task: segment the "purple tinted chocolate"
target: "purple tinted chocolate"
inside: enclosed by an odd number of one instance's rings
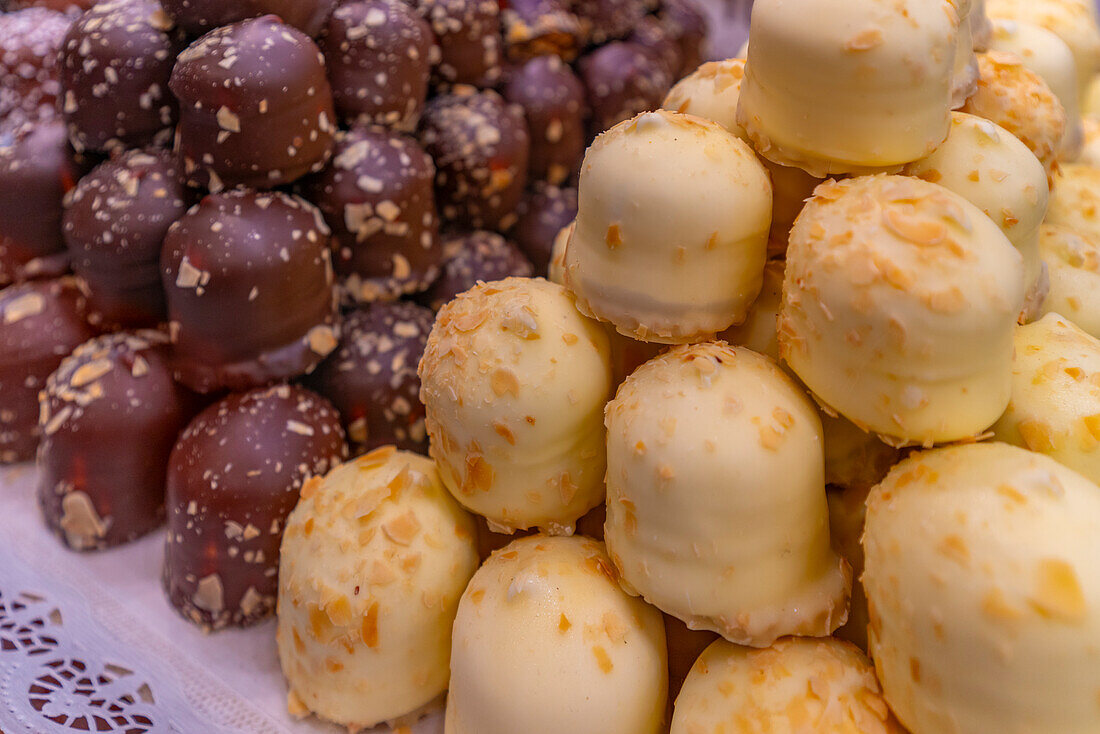
[[[424,295],[422,299],[430,308],[437,311],[445,304],[481,281],[489,282],[511,277],[531,277],[534,272],[532,264],[514,244],[495,232],[478,230],[469,233],[452,235],[444,238],[444,250],[448,256],[441,276]]]
[[[301,387],[282,385],[231,395],[208,407],[185,428],[171,454],[167,476],[167,506],[168,529],[162,578],[171,604],[182,616],[207,630],[249,626],[274,613],[280,545],[286,518],[296,504],[306,479],[323,475],[348,456],[338,412],[322,397]]]
[[[662,62],[670,77],[674,79],[680,78],[683,61],[680,45],[667,29],[665,24],[655,16],[650,15],[642,19],[632,32],[627,41],[643,49],[656,59]]]
[[[571,68],[556,56],[540,56],[526,62],[509,73],[503,91],[504,99],[523,108],[530,139],[530,152],[528,174],[531,179],[543,179],[555,184],[562,184],[579,168],[586,145],[585,115],[585,87]]]
[[[59,60],[62,111],[68,124],[70,138],[76,150],[112,150],[167,142],[176,117],[176,102],[168,88],[169,75],[184,38],[156,0],[103,0],[75,21],[66,36]]]
[[[357,126],[338,135],[334,159],[324,171],[306,180],[302,186],[303,194],[321,209],[334,234],[336,270],[340,277],[342,294],[347,302],[368,302],[422,291],[436,278],[443,255],[439,240],[433,183],[434,167],[431,159],[413,138],[378,127]]]
[[[161,260],[176,378],[202,394],[222,389],[243,390],[307,373],[336,348],[339,336],[338,319],[329,246],[329,231],[319,211],[303,199],[278,192],[233,191],[209,195],[171,226],[164,242]]]
[[[175,156],[164,149],[130,150],[117,158],[102,164],[82,179],[66,198],[63,229],[74,272],[79,276],[88,298],[89,321],[98,327],[108,329],[154,326],[166,320],[165,298],[160,272],[161,247],[169,226],[185,214],[190,196]]]
[[[61,13],[43,8],[30,8],[0,15],[0,119],[16,115],[28,121],[53,118],[60,85],[57,64],[58,53],[72,20]]]
[[[574,59],[584,44],[584,33],[579,19],[570,9],[568,0],[510,0],[502,12],[505,47],[508,57],[516,62],[543,55],[557,56],[568,61]]]
[[[400,0],[358,0],[343,4],[330,18],[319,44],[325,57],[338,115],[347,122],[376,123],[403,131],[414,131],[427,97],[432,62],[438,51],[430,26],[409,6]]]
[[[38,420],[39,412],[38,394],[49,376],[76,347],[95,335],[84,316],[85,300],[73,278],[33,281],[0,290],[0,465],[33,459],[39,440]]]
[[[176,134],[176,150],[181,153],[189,183],[217,192],[226,187],[270,188],[292,182],[307,173],[320,170],[329,158],[335,126],[333,99],[321,52],[308,36],[271,15],[215,29],[181,53],[171,76],[170,88],[180,101],[180,119]]]
[[[521,108],[506,103],[497,93],[490,90],[480,91],[468,86],[458,86],[450,93],[437,96],[428,102],[420,127],[420,139],[436,164],[435,190],[438,207],[443,218],[466,228],[507,229],[515,220],[514,210],[521,196],[527,177],[530,141]]]
[[[435,317],[431,310],[405,301],[373,303],[345,315],[341,345],[307,380],[307,384],[332,402],[340,413],[354,457],[389,444],[427,455],[428,440],[424,424],[425,409],[419,398],[420,381],[416,371]]]
[[[73,188],[81,174],[73,159],[65,127],[59,119],[34,125],[24,125],[14,133],[0,136],[0,286],[36,277],[54,277],[68,270],[68,258],[62,235],[63,201],[66,193]]]
[[[645,3],[641,0],[574,0],[573,11],[580,20],[581,26],[590,43],[599,44],[626,37],[646,13]]]
[[[681,65],[674,77],[676,79],[691,73],[701,64],[704,58],[704,50],[708,33],[708,23],[706,13],[696,0],[661,0],[661,6],[658,17],[662,25],[680,47]]]
[[[546,277],[552,254],[553,243],[559,232],[575,219],[578,209],[578,193],[575,187],[562,188],[543,182],[535,182],[525,194],[517,210],[519,220],[510,232],[510,236],[533,265],[536,275]]]
[[[47,526],[66,546],[77,551],[100,550],[132,541],[158,527],[164,519],[165,479],[169,455],[178,435],[199,406],[196,396],[174,382],[168,361],[167,336],[162,332],[145,330],[100,336],[79,346],[49,378],[41,396],[39,426],[42,436],[37,458],[38,477],[37,498]]]
[[[192,36],[198,36],[218,27],[269,14],[276,15],[284,22],[315,38],[320,33],[327,18],[340,0],[161,0],[164,9],[183,28]]]
[[[429,23],[440,47],[440,60],[435,70],[436,82],[445,86],[453,84],[465,84],[481,87],[493,87],[500,81],[502,74],[502,49],[503,45],[500,8],[497,0],[410,0],[413,6]]]
[[[658,109],[672,83],[672,77],[663,63],[638,44],[616,41],[597,49],[583,57],[578,64],[580,75],[586,87],[592,114],[592,133],[597,134],[642,112]]]

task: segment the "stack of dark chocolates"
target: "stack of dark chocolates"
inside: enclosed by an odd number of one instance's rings
[[[426,454],[428,443],[416,371],[437,309],[478,281],[545,273],[553,239],[577,212],[576,178],[585,146],[603,129],[659,104],[673,82],[698,64],[706,26],[692,0],[306,0],[9,0],[0,3],[0,344],[0,464],[38,459],[40,503],[49,529],[74,550],[98,550],[125,543],[169,522],[164,581],[174,607],[205,628],[250,624],[272,612],[281,528],[304,482],[349,457],[389,444]]]

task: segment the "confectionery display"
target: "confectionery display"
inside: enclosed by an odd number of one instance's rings
[[[863,579],[870,605],[870,651],[887,700],[902,725],[913,734],[947,732],[1000,732],[1054,731],[1078,734],[1095,731],[1100,715],[1095,693],[1100,683],[1100,499],[1096,485],[1050,458],[1000,443],[948,447],[920,453],[897,465],[869,497],[864,542],[866,565]]]
[[[419,368],[432,456],[437,462],[444,485],[464,506],[488,519],[490,529],[505,533],[537,527],[553,534],[571,534],[576,520],[604,499],[605,445],[603,411],[613,386],[608,338],[599,325],[578,312],[572,295],[565,288],[541,279],[512,278],[478,285],[444,306],[437,316]]]
[[[161,266],[177,378],[193,389],[203,393],[226,389],[245,389],[310,372],[337,347],[339,335],[337,308],[329,246],[329,232],[318,210],[300,198],[277,192],[260,192],[240,189],[207,196],[170,227],[163,243]]]
[[[165,479],[171,451],[179,434],[199,406],[195,396],[173,380],[168,357],[168,335],[158,331],[142,330],[100,336],[77,347],[48,379],[40,397],[38,476],[37,495],[48,527],[72,550],[99,550],[126,543],[158,527],[164,521]]]
[[[428,454],[428,442],[424,419],[424,407],[419,398],[420,384],[417,369],[435,318],[429,309],[404,301],[370,303],[345,314],[340,345],[306,380],[306,384],[330,400],[340,413],[353,457],[387,445],[424,454]]]
[[[167,468],[166,501],[168,525],[162,578],[171,604],[187,619],[207,630],[251,625],[271,615],[275,608],[280,545],[288,516],[310,484],[348,457],[338,414],[326,400],[303,388],[282,385],[229,395],[209,406],[187,425],[172,448]]]
[[[602,543],[585,537],[549,537],[541,534],[517,540],[493,554],[475,573],[458,606],[451,652],[451,682],[447,701],[445,731],[449,734],[555,734],[563,730],[585,734],[657,734],[661,732],[668,681],[666,644],[661,613],[621,589]]]
[[[512,239],[532,264],[537,275],[546,275],[553,255],[554,242],[559,233],[575,219],[578,207],[578,193],[575,187],[559,187],[545,182],[537,181],[526,191],[517,208],[517,222],[509,233]]]
[[[302,489],[302,498],[286,522],[279,568],[279,611],[277,639],[280,660],[289,684],[289,708],[296,715],[312,713],[355,730],[417,715],[449,687],[452,627],[468,582],[478,566],[473,519],[448,494],[431,459],[390,448],[379,449],[309,481]]]
[[[1069,319],[1075,325],[1094,337],[1100,338],[1100,243],[1089,235],[1058,225],[1044,224],[1040,230],[1040,252],[1049,269],[1050,289],[1043,307],[1045,313],[1055,313]]]
[[[508,277],[530,277],[535,273],[532,264],[516,245],[495,233],[482,230],[476,230],[465,234],[458,234],[445,238],[443,248],[446,259],[439,277],[423,295],[423,300],[433,311],[437,311],[460,294],[474,287],[477,283],[502,280]]]

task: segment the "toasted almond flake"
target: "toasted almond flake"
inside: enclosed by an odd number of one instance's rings
[[[222,130],[234,133],[239,133],[241,129],[239,117],[225,106],[221,106],[216,114],[216,119],[219,126]]]
[[[1067,623],[1077,623],[1086,619],[1087,609],[1086,600],[1075,570],[1069,563],[1058,559],[1045,559],[1040,561],[1036,570],[1036,582],[1032,593],[1028,599],[1031,606],[1041,615],[1047,618]]]
[[[382,525],[382,529],[386,536],[396,543],[405,546],[410,545],[420,531],[421,525],[414,512],[410,509],[406,513],[391,519]]]
[[[609,249],[615,249],[622,245],[623,241],[621,227],[618,223],[609,225],[605,237],[606,244]]]
[[[397,574],[390,565],[381,560],[376,559],[371,566],[367,574],[367,580],[369,584],[381,586],[391,583],[397,579]]]
[[[259,608],[264,598],[258,593],[254,587],[250,586],[246,591],[242,597],[239,606],[241,612],[246,616],[251,617]]]
[[[39,293],[28,293],[9,302],[4,310],[4,324],[10,324],[15,323],[25,318],[41,314],[46,308],[46,300]]]
[[[77,550],[94,548],[105,536],[111,524],[110,519],[102,519],[88,495],[80,491],[71,491],[62,498],[62,515],[60,524],[69,545]]]
[[[223,592],[223,586],[219,576],[215,573],[201,578],[196,587],[196,591],[192,598],[195,606],[208,612],[216,614],[224,609]]]
[[[98,379],[112,370],[112,363],[106,359],[100,359],[82,365],[75,370],[70,380],[71,386],[77,388],[82,387]]]
[[[315,433],[313,427],[301,422],[292,419],[287,421],[286,426],[287,430],[293,433],[304,436],[313,436]]]
[[[377,648],[379,639],[378,624],[378,602],[376,601],[371,603],[362,621],[360,635],[362,642],[369,648]]]
[[[596,645],[592,647],[592,652],[602,673],[609,674],[613,669],[613,664],[606,650],[601,646]]]
[[[860,52],[870,50],[879,46],[883,43],[883,35],[881,30],[877,28],[868,28],[861,31],[847,40],[844,47],[848,52]]]
[[[506,394],[510,394],[515,397],[519,397],[520,384],[518,379],[514,373],[506,369],[499,368],[494,371],[490,377],[490,385],[495,395],[499,397]]]
[[[326,356],[336,349],[338,342],[334,329],[330,326],[324,325],[320,325],[312,328],[307,335],[307,339],[310,349],[315,353],[322,356]]]

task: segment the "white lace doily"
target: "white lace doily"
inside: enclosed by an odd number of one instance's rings
[[[284,685],[275,651],[273,623],[206,635],[177,615],[168,604],[160,585],[163,535],[161,531],[124,547],[100,553],[78,554],[65,550],[44,528],[34,497],[34,469],[23,466],[0,470],[0,731],[4,734],[70,734],[89,731],[111,734],[336,734],[347,730],[310,719],[296,722],[286,713]],[[422,720],[409,734],[441,734],[441,715]]]

